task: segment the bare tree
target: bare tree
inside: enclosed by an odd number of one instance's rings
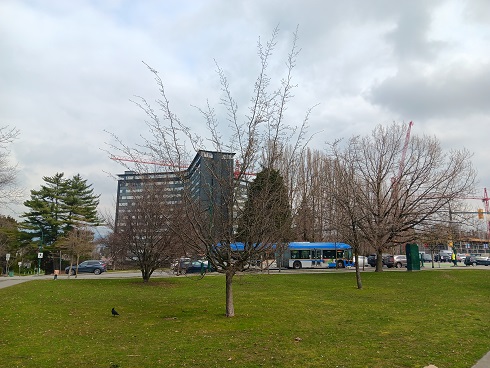
[[[92,231],[85,227],[78,227],[69,231],[67,235],[60,239],[57,244],[64,252],[70,256],[70,266],[68,274],[70,276],[73,270],[76,278],[78,275],[78,265],[80,262],[80,257],[88,255],[92,253],[94,249],[94,235]],[[77,266],[74,269],[74,260]]]
[[[19,130],[7,126],[0,127],[0,205],[5,207],[20,200],[23,191],[18,187],[16,182],[17,172],[16,166],[11,165],[9,159],[10,153],[8,146],[19,137]]]
[[[136,260],[142,274],[143,281],[148,282],[154,271],[159,268],[169,264],[171,260],[177,256],[183,247],[179,238],[180,231],[185,232],[186,227],[180,205],[168,201],[166,197],[172,194],[168,186],[149,178],[141,181],[138,190],[133,192],[134,199],[122,214],[124,218],[118,219],[116,235],[118,244],[127,244],[127,256]]]
[[[347,167],[343,170],[350,173],[352,179],[342,183],[348,187],[348,197],[341,198],[344,206],[349,208],[347,215],[358,233],[374,248],[378,255],[376,271],[382,271],[382,252],[396,245],[405,243],[415,238],[415,230],[425,225],[440,222],[441,211],[447,212],[449,204],[456,207],[460,200],[472,191],[475,177],[471,162],[471,154],[466,150],[443,152],[437,138],[412,136],[404,155],[405,131],[403,125],[395,124],[387,127],[377,126],[370,136],[350,138],[342,148],[340,141],[332,145],[332,159],[338,161],[340,165]],[[406,161],[402,163],[400,157],[406,157]]]
[[[120,240],[120,238],[117,233],[113,230],[98,241],[105,246],[102,254],[109,260],[113,270],[115,270],[123,265],[126,259],[128,253],[127,246],[125,242]]]
[[[432,268],[434,268],[435,254],[438,253],[442,246],[446,244],[451,237],[451,230],[448,225],[443,223],[434,224],[423,229],[423,232],[421,233],[419,238],[421,243],[429,250],[431,257]]]
[[[292,98],[292,91],[295,86],[292,82],[292,74],[298,53],[296,43],[298,33],[294,34],[292,47],[286,62],[286,75],[277,88],[273,87],[268,73],[269,63],[275,47],[278,31],[276,27],[270,40],[264,44],[259,40],[257,47],[260,64],[260,70],[254,85],[248,109],[243,119],[224,70],[216,63],[217,73],[221,83],[222,98],[220,102],[226,111],[226,124],[232,132],[231,136],[222,137],[222,124],[214,108],[208,103],[206,107],[198,109],[204,118],[210,135],[205,139],[193,133],[173,112],[163,83],[156,70],[148,66],[154,76],[160,92],[157,111],[142,97],[136,102],[144,111],[148,118],[147,124],[152,136],[137,148],[128,147],[114,135],[115,144],[111,147],[111,154],[121,154],[141,160],[166,162],[176,167],[185,166],[190,160],[190,149],[214,157],[201,163],[201,168],[210,178],[210,185],[197,194],[192,191],[192,171],[194,166],[182,172],[181,181],[191,183],[182,190],[181,204],[185,211],[185,221],[192,231],[183,232],[175,229],[187,246],[189,252],[205,255],[218,271],[226,274],[226,316],[231,317],[235,315],[233,299],[232,282],[236,273],[245,270],[250,261],[260,258],[264,253],[269,252],[280,239],[275,238],[262,229],[256,232],[243,242],[243,249],[238,249],[236,242],[236,232],[244,207],[244,195],[246,191],[246,173],[258,172],[262,168],[277,169],[278,156],[285,154],[282,149],[287,141],[293,142],[295,138],[298,143],[294,146],[301,150],[310,110],[298,127],[289,126],[285,120],[286,107]],[[211,150],[205,151],[204,142],[211,146]],[[239,168],[235,170],[234,160],[239,161]]]
[[[128,252],[127,245],[124,241],[121,241],[116,231],[116,226],[115,221],[114,214],[109,212],[110,211],[105,211],[101,217],[104,224],[110,231],[97,241],[104,246],[102,254],[109,260],[109,264],[111,265],[113,270],[115,270],[124,264],[127,257]]]
[[[290,186],[293,190],[292,199],[295,222],[296,239],[304,241],[334,241],[339,240],[335,229],[331,224],[331,220],[335,219],[334,210],[332,203],[333,168],[332,161],[326,154],[320,151],[308,149],[297,157],[298,163],[297,169],[290,177]]]
[[[348,151],[342,155],[338,153],[333,163],[334,169],[330,184],[331,189],[330,194],[333,201],[333,211],[331,211],[330,223],[337,229],[342,238],[352,246],[355,258],[356,280],[358,289],[362,289],[362,283],[358,258],[366,239],[360,228],[360,222],[364,219],[364,215],[361,209],[362,203],[362,198],[359,194],[359,186],[362,186],[360,178],[356,174],[350,153],[352,152]]]

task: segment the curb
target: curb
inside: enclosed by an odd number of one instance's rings
[[[486,368],[490,367],[490,350],[486,355],[481,358],[472,368]]]

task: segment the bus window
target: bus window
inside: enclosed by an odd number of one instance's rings
[[[326,259],[333,259],[337,258],[335,256],[335,250],[323,250],[323,258]]]
[[[291,259],[310,259],[310,250],[291,250]]]
[[[298,258],[303,259],[310,259],[310,250],[300,250],[300,257]]]

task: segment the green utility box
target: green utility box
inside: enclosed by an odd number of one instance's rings
[[[420,258],[418,246],[417,244],[406,244],[407,269],[409,271],[416,270],[420,270]]]

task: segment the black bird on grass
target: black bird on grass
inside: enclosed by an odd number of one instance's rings
[[[119,314],[113,307],[111,312],[113,316],[119,316]]]

